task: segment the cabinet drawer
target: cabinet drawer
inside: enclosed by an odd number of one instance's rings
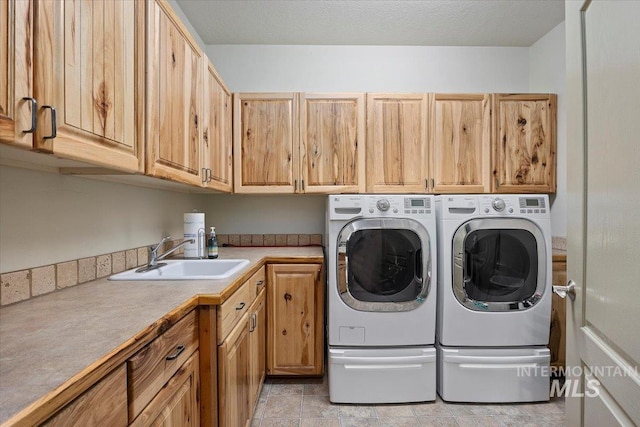
[[[221,344],[237,323],[240,318],[246,313],[258,294],[264,286],[265,282],[265,269],[263,266],[235,292],[231,297],[218,307],[218,311],[217,315],[218,325],[217,335],[218,339],[218,344]]]
[[[129,409],[129,422],[133,421],[174,374],[185,362],[198,347],[199,341],[197,315],[195,309],[161,335],[138,352],[127,361]]]

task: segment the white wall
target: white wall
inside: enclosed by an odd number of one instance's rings
[[[159,241],[162,236],[169,235],[179,239],[183,234],[183,213],[196,209],[202,210],[203,199],[201,195],[182,194],[36,171],[0,166],[0,272],[7,272],[133,248],[150,244]]]
[[[557,194],[551,197],[552,235],[566,237],[567,233],[567,122],[565,91],[566,82],[565,68],[565,23],[563,22],[548,33],[529,48],[529,92],[550,92],[558,94],[557,137]]]
[[[564,28],[561,24],[531,48],[384,46],[283,46],[261,45],[208,45],[206,51],[227,84],[233,92],[304,91],[457,92],[525,92],[535,91],[559,93],[560,108],[564,108],[563,88],[564,74]],[[206,213],[225,211],[221,222],[238,231],[248,226],[254,233],[268,233],[291,228],[294,233],[314,233],[324,228],[324,206],[308,196],[299,195],[280,198],[274,206],[271,198],[254,196],[209,197]],[[563,111],[559,115],[559,145],[558,162],[559,192],[552,207],[553,235],[566,235],[566,206],[564,199],[566,190],[564,116]],[[249,212],[252,205],[267,213],[252,221]],[[303,220],[292,221],[291,213],[301,209],[307,217]],[[238,228],[232,222],[241,217]]]

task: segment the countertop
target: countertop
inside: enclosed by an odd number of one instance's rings
[[[557,249],[553,249],[552,252],[552,261],[557,261],[566,262],[567,252],[566,250]]]
[[[110,281],[104,278],[5,307],[0,309],[0,424],[40,398],[64,387],[68,381],[86,374],[95,366],[133,343],[148,337],[150,331],[171,313],[185,312],[201,304],[219,304],[235,291],[264,261],[321,262],[323,258],[321,247],[262,247],[258,248],[220,248],[220,258],[249,258],[250,265],[227,279],[218,280],[162,281]]]

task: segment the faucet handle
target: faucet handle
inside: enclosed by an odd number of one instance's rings
[[[159,249],[162,244],[171,239],[171,236],[165,236],[167,237],[163,237],[161,241],[158,243],[154,245],[149,246],[149,251],[155,253]]]

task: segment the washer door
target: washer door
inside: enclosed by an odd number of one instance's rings
[[[423,302],[429,291],[431,270],[430,239],[428,232],[420,223],[409,219],[357,219],[347,224],[338,235],[337,266],[337,277],[338,293],[347,305],[357,310],[366,311],[407,311],[415,309]]]
[[[540,300],[546,288],[546,252],[543,234],[535,224],[525,219],[479,219],[469,221],[458,228],[453,239],[453,292],[459,302],[469,309],[480,311],[500,311],[523,310],[530,308]]]

